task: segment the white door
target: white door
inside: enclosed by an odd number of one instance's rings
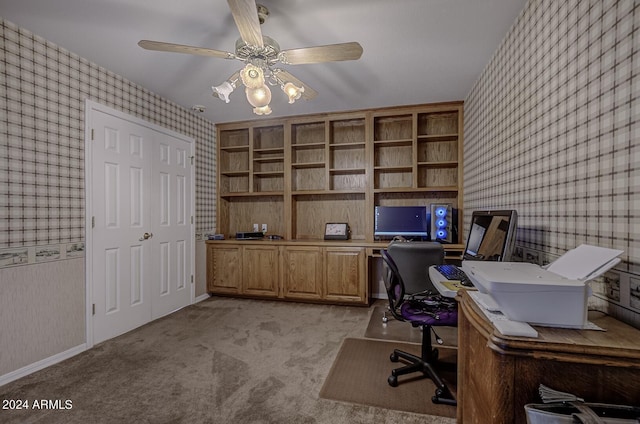
[[[190,303],[191,295],[190,285],[191,271],[191,217],[190,208],[191,202],[190,143],[168,136],[158,137],[154,144],[153,154],[154,162],[152,178],[153,194],[152,206],[153,238],[153,267],[151,277],[153,302],[152,315],[154,319],[167,314]]]
[[[88,111],[87,115],[93,136],[91,143],[91,185],[88,189],[93,224],[87,239],[87,249],[92,309],[93,343],[98,343],[128,331],[189,304],[191,300],[192,251],[193,243],[191,220],[192,211],[191,162],[192,143],[125,115],[101,106]]]

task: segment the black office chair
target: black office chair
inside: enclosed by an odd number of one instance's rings
[[[418,372],[432,380],[436,386],[436,391],[431,400],[435,403],[456,405],[457,403],[448,387],[436,372],[435,365],[437,364],[438,350],[432,347],[431,333],[433,331],[439,344],[443,342],[435,333],[433,326],[457,326],[457,305],[455,300],[434,294],[423,296],[411,296],[405,300],[405,290],[403,281],[397,266],[387,250],[381,250],[384,267],[384,280],[389,302],[390,311],[397,320],[409,322],[413,327],[422,327],[422,334],[421,357],[396,349],[394,350],[390,357],[391,362],[397,362],[401,359],[408,363],[406,366],[392,370],[391,376],[388,377],[388,383],[393,387],[398,386],[398,376]]]
[[[439,293],[432,283],[428,274],[428,269],[430,265],[439,265],[444,263],[445,254],[443,245],[439,242],[425,241],[397,241],[393,240],[387,247],[388,252],[393,258],[402,278],[405,288],[405,294],[428,293]]]

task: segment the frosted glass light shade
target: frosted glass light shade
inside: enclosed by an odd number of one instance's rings
[[[251,88],[247,87],[245,90],[246,96],[249,103],[256,108],[264,107],[270,104],[271,98],[271,92],[268,86],[264,85],[257,88]]]
[[[247,64],[244,69],[240,72],[240,76],[245,87],[252,89],[256,89],[264,85],[265,81],[264,78],[264,74],[262,69],[256,66],[251,64]]]
[[[228,80],[217,86],[212,86],[213,96],[225,101],[225,103],[230,103],[229,95],[234,91],[234,87]]]
[[[254,107],[253,112],[257,115],[267,115],[271,114],[272,111],[269,105],[266,105],[266,106],[255,108]]]
[[[295,100],[299,99],[304,91],[304,87],[298,87],[293,84],[294,83],[288,82],[282,87],[282,89],[288,97],[289,99],[289,103],[291,104],[295,102]]]

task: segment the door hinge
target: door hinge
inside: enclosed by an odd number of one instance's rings
[[[191,164],[192,165],[194,165],[194,156],[190,156]]]
[[[91,129],[91,139],[93,142],[94,138],[94,129]]]
[[[95,216],[92,216],[91,221],[91,227],[94,228],[95,228]]]
[[[190,218],[191,224],[194,224],[194,216],[191,216]]]
[[[97,305],[93,304],[92,305],[92,315],[95,315],[96,314],[96,310],[95,306]]]
[[[195,283],[194,282],[194,277],[195,276],[191,275],[191,284]]]

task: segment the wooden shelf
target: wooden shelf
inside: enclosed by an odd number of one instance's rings
[[[359,142],[357,143],[344,143],[330,144],[329,147],[333,149],[343,149],[360,148],[364,148],[367,144],[363,142]]]
[[[458,161],[436,161],[434,162],[418,162],[417,164],[420,168],[420,166],[433,167],[457,167],[458,165]]]
[[[278,153],[284,153],[284,149],[282,148],[266,148],[264,149],[255,149],[253,150],[254,154],[259,154]]]
[[[292,162],[291,167],[295,169],[318,168],[324,168],[326,163],[322,162],[310,162],[308,163],[293,163]]]
[[[280,171],[265,171],[261,172],[254,172],[254,176],[261,177],[263,177],[284,176],[284,172]]]
[[[446,140],[453,140],[457,139],[458,135],[457,133],[452,133],[454,134],[450,134],[428,135],[418,135],[418,139],[421,140],[429,141]]]
[[[250,146],[248,145],[241,145],[243,146],[238,146],[220,147],[221,152],[222,151],[231,152],[238,152],[245,151],[249,151]]]
[[[362,168],[348,168],[342,169],[337,168],[333,169],[330,169],[329,172],[335,174],[362,174],[366,173],[366,169]]]
[[[321,148],[324,149],[325,145],[324,143],[310,143],[306,144],[292,144],[292,149],[317,149]]]
[[[412,172],[413,168],[412,166],[377,166],[373,169],[377,171],[396,172]]]
[[[428,193],[449,192],[456,193],[460,190],[458,186],[441,186],[435,187],[406,188],[381,188],[373,189],[374,193],[396,193],[400,194],[405,193]]]
[[[249,171],[247,170],[245,171],[221,171],[221,175],[226,176],[247,176],[249,175]]]
[[[375,146],[410,146],[414,143],[412,139],[399,139],[397,140],[386,140],[374,141]]]
[[[318,196],[324,196],[347,195],[363,195],[366,193],[362,190],[309,190],[305,191],[304,189],[299,191],[295,191],[290,194],[294,197],[299,196],[311,196],[309,195]]]
[[[284,196],[284,191],[274,191],[272,192],[237,192],[221,193],[220,196],[222,198],[240,198],[273,197],[280,197]]]

